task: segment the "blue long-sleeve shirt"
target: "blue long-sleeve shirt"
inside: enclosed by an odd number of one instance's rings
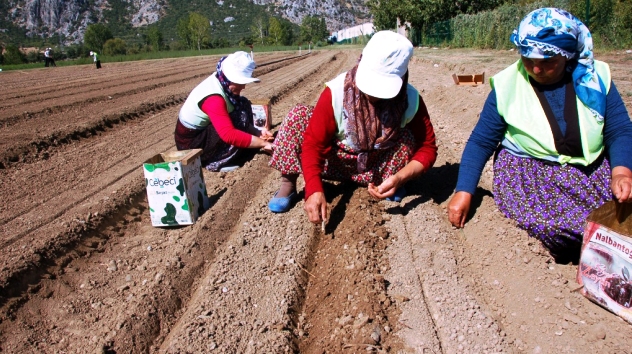
[[[483,169],[487,161],[495,151],[503,139],[507,128],[507,124],[502,116],[498,113],[496,95],[495,90],[492,90],[486,100],[478,122],[468,140],[461,159],[456,191],[463,191],[474,194]],[[606,98],[606,109],[603,132],[605,149],[612,168],[619,166],[624,166],[632,170],[632,123],[622,99],[613,81]],[[564,119],[564,105],[565,89],[564,85],[555,84],[544,88],[544,92],[563,134],[566,130],[566,123]]]

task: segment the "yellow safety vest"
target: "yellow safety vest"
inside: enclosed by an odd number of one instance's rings
[[[552,159],[561,164],[569,163],[586,166],[595,161],[603,152],[603,121],[599,122],[585,105],[577,97],[578,116],[583,157],[573,157],[559,154],[556,149],[553,134],[550,128],[550,124],[533,88],[529,82],[528,75],[521,61],[519,60],[491,78],[490,83],[495,90],[496,95],[498,112],[504,119],[508,125],[505,138],[531,156],[537,158]],[[611,77],[609,67],[605,62],[595,61],[594,65],[597,73],[608,91],[610,89]]]

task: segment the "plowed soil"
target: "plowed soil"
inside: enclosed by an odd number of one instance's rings
[[[151,227],[141,163],[155,154],[175,149],[173,134],[179,108],[193,88],[214,70],[218,56],[106,64],[98,71],[92,65],[0,73],[0,178],[0,351],[8,353],[352,353],[368,352],[431,353],[630,353],[632,326],[578,294],[575,279],[576,265],[555,263],[543,249],[497,210],[491,195],[491,163],[486,166],[475,201],[475,211],[463,231],[452,228],[444,211],[455,186],[461,152],[490,89],[488,85],[456,86],[451,74],[495,74],[518,58],[514,52],[468,51],[418,48],[410,65],[410,82],[420,90],[430,113],[438,139],[439,159],[429,172],[407,186],[409,194],[401,203],[373,200],[365,189],[348,183],[326,183],[331,216],[324,231],[306,221],[300,201],[288,214],[270,214],[266,204],[277,188],[278,172],[267,167],[268,155],[254,151],[245,157],[239,170],[223,173],[203,172],[211,206],[194,225],[168,228]],[[325,82],[355,65],[360,50],[325,50],[308,53],[256,53],[258,84],[249,84],[242,94],[251,99],[271,99],[274,130],[295,103],[314,104]],[[596,56],[608,62],[628,108],[632,107],[632,66],[629,53],[609,53]]]

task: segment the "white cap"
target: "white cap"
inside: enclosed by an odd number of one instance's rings
[[[379,98],[387,99],[395,97],[400,91],[402,84],[402,78],[408,69],[408,63],[413,54],[413,47],[411,42],[404,36],[391,31],[381,31],[374,34],[365,47],[356,73],[356,85],[362,92],[368,95]]]
[[[93,52],[91,51],[90,50],[89,55],[93,55]]]
[[[241,84],[246,84],[260,81],[260,79],[251,77],[255,67],[255,63],[252,59],[249,54],[243,51],[238,51],[229,55],[228,55],[221,65],[221,70],[228,80],[234,83]]]

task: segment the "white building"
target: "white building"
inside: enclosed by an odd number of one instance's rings
[[[365,35],[369,35],[374,33],[375,31],[373,23],[369,22],[363,24],[343,29],[332,33],[332,37],[336,37],[337,42],[339,42],[351,39]]]

